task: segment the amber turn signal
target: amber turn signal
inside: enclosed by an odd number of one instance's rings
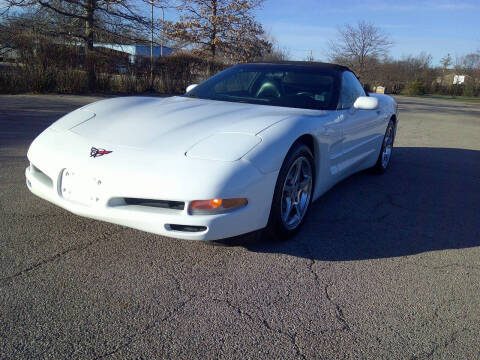
[[[223,200],[221,199],[212,199],[210,200],[196,200],[191,202],[190,205],[190,209],[193,210],[209,210],[216,209],[222,205]]]
[[[190,211],[193,213],[209,213],[213,214],[225,212],[237,208],[242,207],[248,204],[247,198],[236,198],[226,199],[214,198],[216,199],[204,200],[195,200],[190,203]]]

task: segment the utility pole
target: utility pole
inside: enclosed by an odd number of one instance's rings
[[[96,0],[86,0],[85,19],[86,17],[85,26],[85,48],[84,65],[87,71],[89,89],[92,90],[94,89],[96,77],[94,64],[93,63],[92,55],[94,47],[94,20],[95,22],[94,11],[96,10],[97,6]]]
[[[162,13],[162,18],[161,35],[161,53],[160,53],[163,58],[163,53],[164,35],[164,27],[165,19],[164,12],[164,8],[163,6],[161,7]]]
[[[150,52],[150,76],[151,82],[150,87],[153,92],[153,85],[154,81],[153,76],[153,50],[154,22],[154,1],[152,0],[150,1],[151,5],[151,33]]]
[[[313,50],[309,50],[309,55],[307,55],[306,61],[312,62],[314,61],[313,54]]]

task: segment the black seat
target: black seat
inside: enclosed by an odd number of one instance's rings
[[[280,81],[276,79],[269,79],[264,81],[257,91],[255,96],[258,98],[268,98],[266,99],[275,98],[279,98],[282,96],[281,87]]]

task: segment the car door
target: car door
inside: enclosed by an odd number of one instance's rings
[[[338,107],[338,111],[341,121],[343,133],[342,148],[342,157],[339,168],[339,172],[347,172],[351,170],[375,150],[376,131],[375,131],[377,118],[378,118],[377,110],[363,110],[355,109],[353,105],[358,97],[367,95],[357,78],[351,71],[344,71],[342,74],[342,82]]]

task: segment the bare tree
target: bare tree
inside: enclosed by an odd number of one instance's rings
[[[347,24],[343,27],[338,29],[338,33],[337,37],[329,42],[329,46],[330,50],[329,55],[330,60],[348,66],[355,71],[364,83],[367,75],[378,62],[380,58],[385,57],[393,44],[390,38],[382,30],[371,23],[360,21],[354,26]]]
[[[264,0],[183,0],[181,7],[182,15],[178,23],[174,24],[172,31],[174,37],[186,44],[194,46],[195,50],[209,54],[212,59],[220,55],[238,61],[246,61],[259,56],[266,52],[270,51],[271,45],[265,37],[263,28],[255,19],[253,10],[261,5]]]
[[[284,61],[290,59],[290,53],[288,48],[282,47],[279,44],[277,40],[273,35],[269,34],[265,34],[265,40],[271,44],[271,48],[270,51],[266,52],[261,56],[256,59],[258,60],[267,62]]]
[[[463,86],[463,94],[469,96],[476,96],[480,91],[480,51],[476,53],[470,53],[460,57],[456,59],[455,69],[457,72],[457,74],[467,75],[465,82]]]
[[[456,61],[455,68],[466,73],[468,75],[473,76],[480,71],[480,52],[476,53],[470,53],[460,57],[456,59]]]
[[[150,20],[143,12],[139,5],[142,2],[150,4],[149,0],[134,1],[130,0],[5,0],[8,10],[15,9],[48,13],[52,21],[45,26],[37,26],[37,31],[53,33],[57,37],[62,36],[67,38],[72,42],[82,42],[84,46],[84,66],[88,74],[89,87],[93,88],[95,81],[95,67],[91,59],[94,49],[94,41],[100,39],[109,39],[120,43],[134,39],[145,39],[147,36],[142,36],[151,25]],[[161,1],[156,0],[154,4],[158,7],[162,5]]]
[[[440,60],[441,66],[442,64],[443,72],[445,72],[452,66],[453,62],[452,58],[450,54],[448,54]]]

